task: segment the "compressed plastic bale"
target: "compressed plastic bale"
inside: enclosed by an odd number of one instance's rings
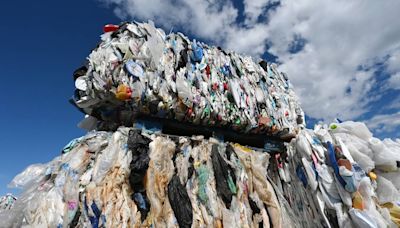
[[[388,180],[382,176],[379,176],[376,181],[377,181],[377,187],[376,192],[378,199],[379,203],[382,204],[390,202],[396,202],[400,201],[400,194],[399,192],[393,184],[393,183]]]
[[[304,125],[304,114],[286,76],[276,70],[276,65],[264,62],[260,65],[256,63],[249,57],[243,57],[233,52],[229,52],[195,41],[191,41],[181,33],[171,33],[166,36],[162,29],[157,29],[151,23],[123,23],[117,30],[108,32],[102,35],[102,42],[89,54],[87,67],[80,68],[79,74],[74,75],[78,92],[74,98],[75,104],[85,113],[93,116],[100,121],[111,122],[121,125],[126,122],[127,118],[121,118],[123,112],[127,112],[133,115],[137,114],[155,116],[168,119],[173,119],[195,124],[223,127],[240,132],[273,135],[283,135],[289,133],[295,133],[296,129]],[[159,103],[157,108],[149,111],[150,104]],[[103,110],[106,105],[108,110]]]

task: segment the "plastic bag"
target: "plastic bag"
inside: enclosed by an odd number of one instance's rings
[[[305,135],[303,134],[306,134],[303,130],[298,136],[296,140],[296,146],[297,150],[304,154],[307,158],[311,157],[312,151],[311,147]]]
[[[218,151],[218,145],[214,144],[212,148],[211,156],[213,167],[216,183],[217,192],[224,202],[228,209],[231,203],[232,197],[236,192],[236,185],[235,187],[236,178],[233,170],[224,160],[221,156]]]
[[[191,202],[185,187],[182,185],[177,175],[174,175],[168,185],[168,197],[170,202],[176,218],[180,227],[185,228],[190,228],[192,224],[193,217],[192,208]]]
[[[148,154],[149,150],[149,144],[151,140],[141,135],[139,131],[130,130],[127,142],[128,147],[131,151],[132,155],[132,159],[130,163],[130,168],[129,181],[130,185],[134,192],[134,196],[133,198],[136,204],[138,205],[141,216],[142,221],[146,218],[150,208],[149,202],[146,193],[144,183],[145,176],[148,168],[150,159]]]

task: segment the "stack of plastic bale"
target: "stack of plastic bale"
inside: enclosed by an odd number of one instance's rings
[[[119,26],[108,25],[104,29],[105,33],[101,37],[101,42],[90,54],[85,65],[74,72],[76,89],[74,97],[71,101],[84,113],[89,115],[79,126],[88,129],[114,130],[120,126],[132,126],[132,122],[139,116],[149,116],[211,127],[218,127],[248,134],[260,134],[280,136],[294,135],[297,128],[304,125],[304,114],[285,74],[277,71],[275,65],[262,61],[255,63],[251,57],[244,57],[233,52],[227,52],[218,47],[210,46],[195,40],[191,41],[181,33],[166,34],[150,23],[124,23]]]
[[[205,139],[201,136],[184,137],[145,132],[139,129],[120,127],[116,132],[93,131],[67,145],[69,149],[49,163],[32,165],[14,179],[12,184],[25,189],[11,211],[5,214],[0,214],[0,227],[21,227],[29,225],[31,227],[244,227],[294,227],[296,224],[282,208],[272,184],[267,177],[267,169],[270,157],[268,153],[233,143],[223,142],[213,138]]]
[[[73,140],[64,147],[61,155],[48,163],[32,165],[13,179],[11,186],[24,189],[11,211],[0,213],[0,227],[243,227],[301,227],[300,223],[289,215],[292,211],[287,207],[281,207],[282,202],[275,193],[274,184],[268,180],[267,171],[271,151],[243,146],[233,142],[227,142],[211,137],[207,139],[201,135],[191,137],[170,135],[140,127],[140,117],[150,117],[163,124],[167,120],[189,124],[194,128],[205,127],[214,130],[224,129],[230,132],[276,138],[292,138],[304,125],[304,115],[285,75],[276,70],[276,66],[265,62],[255,63],[252,59],[195,41],[191,41],[181,33],[167,35],[149,23],[124,23],[119,26],[107,25],[100,44],[89,56],[87,64],[74,72],[76,89],[72,103],[88,116],[78,126],[91,130],[87,135]]]
[[[10,193],[7,193],[7,194],[1,197],[0,198],[0,212],[4,210],[10,210],[13,206],[15,202],[17,199],[17,197],[16,197]]]
[[[275,189],[279,199],[287,204],[292,214],[299,218],[308,218],[301,221],[303,227],[400,227],[400,207],[399,180],[400,142],[395,142],[387,139],[383,141],[373,137],[367,127],[362,123],[348,121],[341,123],[335,123],[328,126],[316,125],[314,131],[306,129],[301,131],[297,137],[288,146],[287,153],[277,154],[269,167],[272,180],[276,184]]]

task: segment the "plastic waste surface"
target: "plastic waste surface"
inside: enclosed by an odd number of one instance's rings
[[[126,22],[119,25],[105,25],[101,43],[90,54],[86,65],[76,70],[74,76],[76,89],[72,102],[84,113],[94,117],[100,122],[115,123],[114,130],[120,125],[131,126],[137,114],[172,120],[181,121],[195,125],[218,127],[244,133],[284,136],[293,134],[304,125],[304,114],[287,77],[277,70],[277,65],[263,61],[259,63],[254,62],[251,57],[244,56],[199,42],[195,40],[191,41],[181,33],[171,33],[166,35],[164,31],[155,27],[153,23],[132,23]]]
[[[31,166],[15,179],[21,180],[22,174],[37,173],[30,185],[24,185],[24,191],[14,207],[5,214],[0,213],[0,227],[7,227],[28,225],[32,226],[77,227],[113,227],[120,225],[128,227],[143,226],[189,227],[208,226],[214,224],[228,224],[238,223],[251,225],[261,223],[281,227],[281,207],[274,190],[267,177],[268,155],[267,151],[258,151],[240,145],[227,142],[221,142],[213,138],[208,139],[158,134],[149,134],[139,129],[121,127],[114,133],[94,131],[81,138],[68,153],[63,154],[46,164]],[[251,208],[246,206],[249,202],[249,194],[256,203],[258,212],[253,212]],[[235,216],[239,221],[230,221],[219,212]],[[266,220],[269,213],[274,217]],[[186,169],[182,169],[181,165],[186,165]],[[101,144],[96,147],[92,144]],[[245,217],[239,215],[245,213]]]

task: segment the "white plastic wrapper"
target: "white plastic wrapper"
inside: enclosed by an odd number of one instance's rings
[[[377,188],[376,192],[378,197],[379,203],[382,204],[390,202],[399,202],[400,200],[400,194],[399,192],[393,184],[393,183],[388,180],[382,176],[379,176],[377,180]]]
[[[15,177],[14,178],[8,186],[8,187],[13,188],[24,188],[28,186],[31,182],[37,181],[38,177],[42,176],[45,172],[47,168],[48,164],[33,164],[29,166],[22,172]]]

